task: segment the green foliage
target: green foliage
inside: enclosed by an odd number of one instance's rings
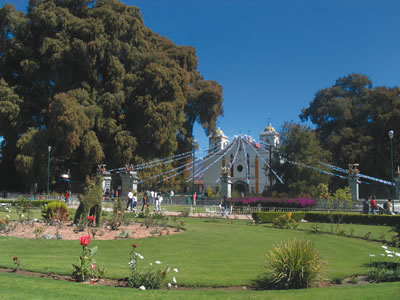
[[[46,188],[47,156],[47,145],[51,145],[51,183],[57,174],[79,162],[81,175],[91,175],[98,163],[103,162],[112,168],[144,159],[168,156],[176,151],[183,152],[191,148],[193,126],[197,121],[209,134],[214,130],[217,118],[223,113],[222,102],[222,88],[217,82],[204,79],[197,69],[197,59],[195,47],[180,46],[146,28],[138,8],[126,5],[117,0],[97,1],[76,1],[40,0],[29,2],[27,13],[17,12],[10,4],[0,8],[1,21],[0,28],[2,40],[0,48],[1,57],[0,64],[0,136],[4,137],[1,166],[4,170],[15,163],[18,174],[12,169],[4,176],[8,185],[24,185],[32,189],[36,182],[39,190]],[[179,183],[177,179],[171,179],[173,183]]]
[[[27,202],[32,207],[36,207],[34,208],[41,207],[47,205],[54,200],[28,200],[24,197],[19,197],[18,200],[12,200],[4,199],[0,199],[0,203],[9,203],[10,205],[14,207],[17,206],[24,206]]]
[[[285,214],[280,214],[278,217],[273,220],[273,225],[275,228],[286,229],[293,229],[297,228],[298,224],[294,219],[292,216],[293,214],[290,212]]]
[[[288,216],[288,212],[280,212],[276,211],[272,212],[267,211],[269,212],[253,212],[252,215],[253,220],[258,224],[261,223],[274,223],[274,220],[278,218],[283,215],[287,217]],[[297,222],[304,218],[306,213],[302,212],[291,212],[291,214],[292,214],[290,218]]]
[[[91,212],[91,215],[95,215],[96,223],[97,226],[100,226],[101,222],[102,208],[102,180],[103,180],[101,176],[97,176],[94,180],[87,179],[87,187],[85,188],[85,192],[77,209],[74,219],[74,224],[77,224],[87,217]]]
[[[295,239],[295,240],[284,242],[278,245],[268,252],[267,257],[266,272],[260,276],[259,282],[259,288],[269,289],[273,288],[282,289],[289,289],[308,288],[317,279],[320,274],[323,264],[318,250],[314,247],[310,241],[299,240]]]
[[[330,208],[340,209],[341,208],[345,209],[347,208],[351,208],[355,205],[354,204],[352,200],[352,196],[350,192],[350,187],[346,186],[348,187],[337,189],[334,194],[329,197],[329,200]]]
[[[320,193],[320,184],[328,184],[330,178],[327,176],[315,170],[302,166],[289,163],[288,161],[300,163],[320,169],[324,167],[318,163],[321,162],[330,161],[330,153],[322,148],[318,140],[315,132],[308,127],[293,123],[286,122],[283,126],[281,134],[281,145],[279,149],[279,155],[273,163],[278,174],[285,178],[284,183],[276,186],[276,190],[281,193],[285,193],[293,197],[297,197],[306,194],[316,198]],[[281,158],[287,159],[284,164],[280,164]]]
[[[335,165],[346,168],[349,163],[360,163],[361,173],[380,178],[391,178],[390,169],[387,158],[390,153],[389,144],[388,130],[392,129],[397,133],[400,129],[400,125],[397,120],[400,115],[400,104],[398,100],[399,87],[390,88],[385,86],[373,88],[372,82],[367,76],[360,74],[350,74],[336,80],[333,86],[319,90],[307,108],[303,109],[300,118],[304,121],[311,121],[315,126],[318,139],[323,147],[332,153],[332,160]],[[365,195],[376,194],[376,187],[369,185],[363,188]],[[394,143],[394,153],[400,153],[400,143]],[[345,184],[334,179],[334,185],[330,188],[336,188]],[[388,187],[385,191],[389,192]]]
[[[386,225],[391,226],[400,222],[400,216],[390,215],[376,215],[368,214],[368,215],[357,213],[339,213],[317,212],[305,212],[304,219],[310,222],[327,223],[340,223],[353,224],[376,225]]]
[[[49,204],[43,208],[42,213],[43,218],[46,220],[56,219],[60,221],[64,221],[68,219],[68,208],[65,202],[59,201],[51,201],[53,202],[49,202]]]

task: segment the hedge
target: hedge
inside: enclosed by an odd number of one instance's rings
[[[32,207],[41,207],[46,205],[50,202],[54,201],[56,200],[29,200],[29,205]],[[1,198],[0,203],[8,203],[12,206],[20,206],[24,203],[28,203],[26,199],[22,200],[8,200],[2,199]]]
[[[252,215],[253,220],[258,224],[263,223],[273,223],[274,219],[278,218],[280,215],[284,214],[288,214],[289,212],[269,211],[265,212],[253,212]],[[292,217],[295,221],[299,221],[304,218],[305,214],[304,212],[292,212]]]
[[[332,221],[335,223],[356,224],[369,225],[383,225],[392,226],[396,224],[400,224],[400,215],[380,215],[353,213],[344,213],[336,212],[332,213],[326,212],[305,212],[305,216],[304,219],[310,222],[328,223],[332,223]]]

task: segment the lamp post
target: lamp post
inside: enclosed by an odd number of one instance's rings
[[[49,191],[50,175],[50,158],[51,146],[48,146],[48,171],[47,186],[47,196],[49,195]]]
[[[391,129],[388,133],[388,134],[390,141],[391,160],[391,164],[392,182],[392,200],[393,202],[392,209],[394,212],[394,200],[395,196],[394,183],[394,171],[393,154],[393,143],[394,131],[392,130]]]

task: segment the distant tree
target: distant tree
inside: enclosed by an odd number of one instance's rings
[[[338,79],[332,87],[318,91],[308,108],[304,108],[300,117],[303,121],[310,120],[316,127],[317,136],[323,148],[329,150],[332,154],[332,163],[344,168],[350,163],[359,163],[361,172],[372,176],[386,179],[390,179],[390,155],[388,131],[400,132],[400,125],[398,121],[400,117],[400,89],[396,87],[392,88],[382,87],[372,88],[372,83],[365,75],[357,74],[352,74]],[[400,143],[395,143],[395,154],[400,150]],[[395,164],[399,163],[396,159]]]
[[[321,169],[322,167],[318,162],[328,162],[331,156],[330,153],[322,148],[318,140],[314,131],[308,127],[293,123],[286,122],[282,127],[281,136],[281,145],[278,150],[279,155],[274,163],[277,171],[283,178],[284,184],[277,184],[276,189],[281,193],[286,193],[291,196],[300,196],[304,194],[309,194],[317,198],[320,184],[329,184],[330,177],[310,168],[308,168],[291,163],[294,162]],[[283,158],[285,162],[281,165],[278,160]]]
[[[47,165],[47,144],[52,146],[51,156],[52,176],[79,163],[81,176],[92,174],[99,162],[106,163],[108,168],[121,167],[128,163],[167,156],[191,148],[193,124],[197,121],[209,133],[215,130],[216,119],[222,114],[222,88],[217,82],[204,80],[197,70],[197,60],[195,48],[187,46],[179,46],[145,27],[138,7],[124,5],[119,0],[30,0],[27,13],[17,12],[14,6],[6,4],[0,10],[0,134],[3,138],[1,172],[10,181],[29,186],[37,182],[40,189],[44,189],[47,179],[44,172]],[[16,169],[19,174],[3,173],[6,168]]]

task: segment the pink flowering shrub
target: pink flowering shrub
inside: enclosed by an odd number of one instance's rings
[[[305,208],[314,207],[316,204],[316,200],[308,198],[275,198],[253,197],[247,198],[234,198],[227,200],[233,203],[233,205],[238,206],[249,206],[256,207],[254,206],[269,207],[295,208]]]

